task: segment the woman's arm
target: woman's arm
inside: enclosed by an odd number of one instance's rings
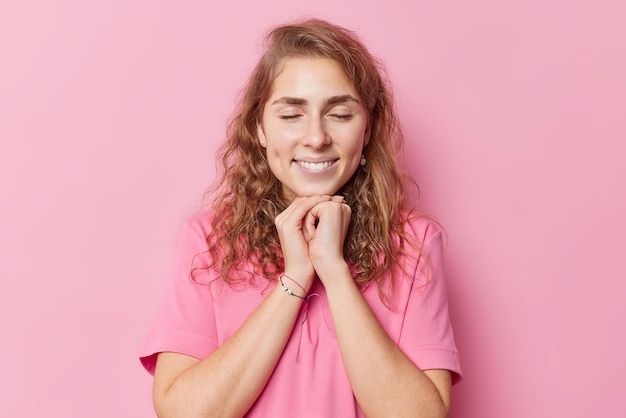
[[[268,296],[244,323],[238,331],[213,353],[202,360],[176,353],[159,353],[155,372],[154,389],[153,393],[155,409],[159,417],[181,417],[204,416],[237,417],[243,416],[260,394],[276,365],[288,340],[299,312],[302,300],[288,295],[277,285]]]
[[[388,336],[377,320],[352,278],[347,266],[343,269],[336,267],[331,277],[327,276],[323,279],[327,293],[330,310],[345,367],[355,396],[360,406],[368,417],[410,416],[429,417],[447,417],[449,412],[451,379],[450,372],[446,370],[421,371],[399,348]]]
[[[285,293],[280,286],[276,286],[266,298],[227,341],[203,360],[181,354],[167,352],[159,354],[156,367],[153,395],[155,408],[159,417],[180,417],[203,416],[238,417],[243,415],[257,399],[271,375],[282,353],[291,334],[303,300]],[[296,199],[287,209],[275,219],[285,261],[285,274],[295,279],[307,291],[311,287],[315,272],[308,255],[307,237],[315,229],[311,219],[307,224],[305,219],[311,208],[322,202],[332,200],[329,195]]]
[[[311,259],[316,271],[326,290],[330,310],[345,368],[357,401],[368,417],[410,416],[431,417],[447,417],[450,405],[451,374],[446,370],[421,371],[400,349],[389,337],[376,318],[353,279],[348,266],[343,257],[343,244],[350,220],[351,212],[349,206],[328,202],[316,206],[310,213],[319,220],[315,235],[309,244]]]

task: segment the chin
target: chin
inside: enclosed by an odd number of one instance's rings
[[[332,196],[336,194],[338,190],[339,189],[329,188],[321,188],[319,189],[310,189],[302,190],[301,193],[298,193],[298,196],[304,196],[302,197],[312,196],[327,195]]]
[[[300,187],[295,187],[291,188],[287,187],[283,189],[283,197],[289,198],[302,197],[318,196],[325,195],[331,196],[335,195],[340,191],[342,187],[340,187],[335,184],[317,185],[309,184],[307,185],[303,185]]]

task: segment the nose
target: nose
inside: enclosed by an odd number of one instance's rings
[[[330,143],[331,139],[328,133],[325,128],[323,121],[316,118],[311,118],[307,126],[307,131],[303,138],[303,144],[312,148],[317,149],[322,148]]]

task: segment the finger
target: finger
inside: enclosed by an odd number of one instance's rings
[[[315,206],[324,202],[327,202],[331,200],[331,196],[325,195],[319,196],[301,197],[294,201],[290,207],[292,207],[292,215],[298,218],[303,219],[308,212]]]
[[[303,233],[306,241],[308,242],[312,240],[315,234],[316,227],[315,224],[317,219],[310,210],[305,216],[303,224]]]
[[[303,227],[303,232],[308,243],[315,235],[318,224],[320,214],[319,209],[320,205],[323,205],[330,202],[328,201],[322,201],[311,208],[307,213],[304,220]],[[335,201],[338,203],[339,200],[343,201],[343,196],[333,196],[329,198],[331,202]]]
[[[350,223],[352,211],[350,206],[344,203],[343,205],[342,203],[342,207],[343,217],[342,215],[343,221],[344,231],[344,235],[348,228]]]
[[[314,206],[322,202],[330,200],[330,196],[312,196],[310,197],[298,197],[280,214],[276,218],[276,222],[277,226],[291,223],[294,226],[300,226],[305,216],[310,210]]]
[[[342,211],[348,214],[350,216],[352,211],[351,208],[346,202],[342,203]]]
[[[333,213],[336,209],[336,213],[341,213],[341,207],[345,204],[331,200],[328,201],[324,201],[319,203],[312,208],[311,207],[310,213],[317,219],[321,218],[325,213]]]

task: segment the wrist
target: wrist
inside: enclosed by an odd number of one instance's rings
[[[303,278],[303,277],[297,273],[288,272],[286,269],[284,272],[280,273],[278,277],[279,283],[279,287],[281,279],[282,279],[283,284],[295,292],[299,295],[306,296],[310,290],[313,281],[314,273],[309,280]]]
[[[298,282],[288,275],[283,273],[279,277],[279,282],[283,290],[291,294],[292,294],[292,289],[298,292],[298,294],[294,294],[295,296],[302,297],[306,297],[307,293],[308,293],[302,285]]]
[[[290,299],[296,299],[300,301],[304,301],[308,307],[309,299],[307,293],[297,282],[285,274],[281,274],[278,279],[278,285],[275,287],[290,297]]]
[[[316,271],[319,278],[325,287],[341,283],[354,283],[353,277],[348,264],[343,260],[336,263],[322,263],[323,267]]]

